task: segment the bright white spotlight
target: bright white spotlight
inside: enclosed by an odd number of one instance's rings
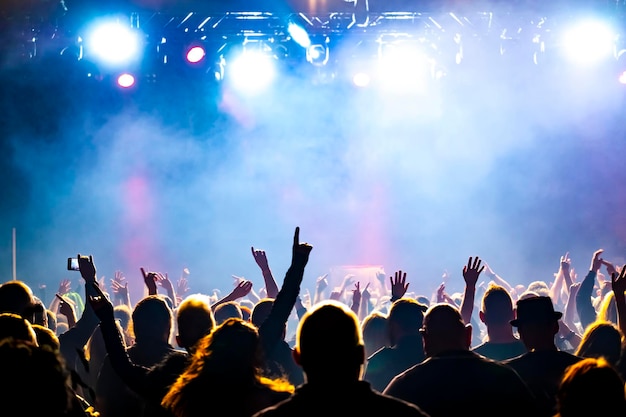
[[[132,74],[126,73],[122,73],[124,74],[119,75],[117,79],[117,82],[120,87],[124,88],[128,88],[132,87],[135,83],[135,78]]]
[[[234,58],[232,62],[228,65],[226,69],[230,82],[235,89],[247,94],[256,94],[266,89],[274,80],[276,73],[275,63],[272,57],[260,51],[244,51],[242,54]]]
[[[618,81],[622,84],[626,85],[626,71],[623,71],[618,78]]]
[[[298,25],[290,21],[287,28],[288,32],[294,41],[303,48],[307,48],[311,45],[311,41],[308,34],[305,29]]]
[[[97,23],[93,28],[86,36],[86,52],[92,55],[97,59],[106,64],[113,65],[125,64],[139,58],[141,51],[141,42],[139,34],[136,30],[117,21]]]
[[[353,75],[353,80],[352,78],[353,83],[355,86],[363,88],[368,86],[369,85],[371,81],[371,77],[366,73],[362,72],[358,72]]]
[[[431,78],[432,62],[416,45],[410,44],[400,45],[389,45],[385,48],[379,57],[378,75],[380,79],[380,84],[385,90],[400,91],[413,91],[417,90],[421,91],[425,89],[429,78]]]
[[[186,58],[188,62],[193,63],[197,63],[199,62],[205,57],[206,53],[204,49],[200,46],[194,46],[189,49],[186,55]]]
[[[580,65],[592,65],[610,56],[613,52],[616,35],[613,29],[605,22],[595,20],[582,22],[565,32],[562,39],[564,51],[568,59]]]

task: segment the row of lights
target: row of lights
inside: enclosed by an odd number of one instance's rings
[[[438,65],[437,59],[420,47],[419,42],[409,37],[396,36],[384,40],[378,39],[374,67],[352,68],[352,83],[358,87],[368,87],[377,79],[383,85],[404,88],[412,83],[419,89],[429,79],[438,79],[446,74]],[[112,72],[120,71],[117,82],[121,88],[132,88],[137,80],[131,71],[121,72],[119,68],[139,67],[143,56],[144,36],[138,28],[118,20],[104,22],[96,22],[80,41],[84,53],[81,58],[93,60],[98,66]],[[277,74],[277,58],[271,40],[254,37],[243,37],[237,56],[221,57],[213,73],[218,81],[229,80],[235,88],[248,93],[257,93],[274,80]],[[610,59],[620,62],[626,60],[626,50],[619,50],[616,45],[620,40],[615,29],[602,20],[589,20],[572,26],[559,37],[560,48],[571,61],[572,65],[587,66]],[[287,31],[291,40],[301,48],[308,64],[320,68],[328,65],[331,53],[328,36],[314,43],[306,30],[298,24],[292,22],[287,25]],[[183,56],[189,66],[200,66],[213,57],[213,51],[207,51],[205,43],[201,41],[188,46]],[[617,75],[618,81],[626,85],[626,65]],[[461,64],[463,46],[459,45],[459,51],[456,56],[456,64]],[[539,42],[538,51],[544,52],[545,46]],[[162,38],[160,47],[167,43],[167,39]],[[167,64],[169,58],[165,55],[162,63]]]

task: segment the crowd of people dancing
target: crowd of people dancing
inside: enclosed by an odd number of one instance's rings
[[[263,278],[263,287],[255,292],[252,282],[240,277],[228,295],[193,293],[184,274],[174,282],[165,274],[139,267],[147,291],[138,302],[132,304],[127,280],[119,270],[109,282],[99,279],[92,255],[77,255],[82,284],[79,290],[63,279],[51,301],[40,299],[24,280],[10,280],[0,284],[0,359],[2,416],[194,417],[213,415],[268,417],[306,415],[371,415],[448,417],[461,415],[565,417],[626,415],[626,269],[603,258],[602,248],[591,254],[589,270],[579,279],[567,253],[561,257],[554,279],[523,285],[507,281],[476,255],[460,261],[464,288],[461,294],[447,294],[445,281],[436,288],[417,288],[401,269],[389,276],[382,271],[376,275],[378,285],[372,286],[347,275],[339,287],[330,286],[326,275],[317,278],[312,296],[303,297],[302,280],[313,246],[300,241],[300,228],[294,230],[291,263],[280,286],[275,279],[264,250],[250,249]]]

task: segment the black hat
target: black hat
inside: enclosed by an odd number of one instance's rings
[[[510,321],[510,325],[517,327],[521,324],[531,322],[543,322],[553,320],[559,320],[562,316],[562,312],[555,312],[551,297],[546,296],[535,296],[523,299],[517,301],[516,318]]]

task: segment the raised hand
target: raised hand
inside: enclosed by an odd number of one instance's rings
[[[168,294],[170,294],[174,292],[174,288],[172,283],[169,279],[168,274],[157,273],[157,284],[164,288]]]
[[[316,279],[316,290],[317,292],[321,292],[328,287],[328,282],[327,278],[328,274],[324,274]]]
[[[127,298],[128,294],[128,283],[126,282],[123,283],[119,281],[115,280],[111,280],[111,288],[114,298],[118,299],[122,299],[124,300]]]
[[[304,268],[308,262],[309,255],[313,247],[307,243],[300,243],[299,236],[300,230],[297,226],[294,233],[293,245],[292,250],[292,265],[297,265]]]
[[[329,297],[330,300],[339,301],[341,301],[341,299],[343,292],[340,288],[335,288],[331,293]]]
[[[75,306],[73,301],[68,298],[61,295],[61,294],[57,293],[55,295],[59,301],[59,313],[69,318],[70,316],[75,317]]]
[[[93,259],[92,255],[82,256],[79,253],[77,257],[78,261],[80,274],[85,281],[87,285],[85,285],[90,287],[91,283],[95,283],[97,279],[96,270],[95,264],[93,263]]]
[[[394,277],[390,277],[391,291],[391,300],[392,302],[401,298],[405,295],[408,289],[409,285],[406,281],[406,272],[403,273],[401,270],[395,272]]]
[[[59,287],[57,293],[60,295],[64,295],[70,292],[71,290],[71,281],[67,279],[62,279],[59,284]]]
[[[126,279],[121,271],[115,271],[114,277],[111,281],[111,290],[115,299],[122,300],[126,300],[128,296],[128,284],[126,281]]]
[[[602,263],[605,265],[607,272],[609,275],[610,276],[617,273],[617,271],[615,267],[611,262],[604,260],[602,260]]]
[[[379,282],[382,288],[384,288],[387,276],[384,270],[384,269],[381,268],[380,270],[376,271],[376,278]]]
[[[360,282],[357,281],[355,284],[355,288],[352,290],[353,294],[352,299],[353,305],[359,306],[360,305],[362,296],[360,288]]]
[[[158,278],[157,273],[153,272],[146,272],[144,268],[142,267],[140,268],[144,281],[144,282],[148,290],[148,294],[151,295],[156,295],[157,293],[157,282]]]
[[[613,293],[617,296],[619,294],[620,298],[624,298],[624,292],[626,292],[626,264],[618,274],[616,271],[611,274],[611,281]]]
[[[88,301],[97,316],[101,322],[112,322],[115,320],[114,315],[114,308],[112,304],[99,287],[99,286],[92,282],[92,290],[94,294],[88,296]]]
[[[437,303],[441,303],[446,302],[445,285],[445,284],[443,281],[439,286],[436,293]]]
[[[561,256],[560,261],[560,268],[563,272],[564,273],[569,274],[571,266],[571,260],[569,257],[569,252],[566,252],[564,256]]]
[[[178,279],[177,283],[176,292],[177,296],[181,297],[185,297],[185,296],[189,291],[188,282],[187,278],[183,275]]]
[[[463,277],[465,281],[467,286],[475,286],[478,280],[479,276],[485,268],[485,265],[481,266],[481,261],[479,257],[474,257],[476,258],[469,257],[468,263],[463,269]]]
[[[601,256],[604,251],[603,249],[597,249],[593,254],[590,267],[590,271],[597,273],[603,263],[603,258],[602,260]]]
[[[239,282],[236,286],[231,293],[235,300],[236,299],[242,298],[248,295],[252,289],[253,283],[250,281],[244,280],[240,282]]]
[[[262,271],[269,269],[269,266],[265,251],[263,250],[256,250],[252,246],[251,249],[252,255],[255,261]]]

